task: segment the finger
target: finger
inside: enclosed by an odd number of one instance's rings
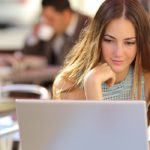
[[[109,77],[111,78],[107,80],[106,83],[109,88],[113,86],[114,85],[116,80],[116,76],[114,72],[111,77]]]
[[[116,78],[115,74],[111,79],[110,87],[111,87],[115,84]]]

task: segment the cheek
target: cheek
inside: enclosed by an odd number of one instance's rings
[[[55,27],[54,28],[56,27],[58,23],[58,19],[57,18],[53,18],[53,24],[51,24]]]
[[[54,16],[51,16],[48,18],[49,24],[50,25],[55,29],[55,27],[56,29],[59,24],[60,24],[59,19],[60,18],[56,15],[52,15]]]
[[[54,24],[57,29],[60,29],[63,25],[63,23],[62,18],[58,17],[56,18],[55,19],[55,23]]]
[[[103,59],[107,59],[108,58],[112,55],[112,51],[113,51],[111,46],[106,44],[102,44],[102,55]]]
[[[135,58],[137,53],[137,49],[135,48],[131,50],[128,52],[128,57],[132,62]]]
[[[49,26],[54,27],[54,22],[55,22],[53,18],[48,18],[47,21],[48,25],[51,25]]]

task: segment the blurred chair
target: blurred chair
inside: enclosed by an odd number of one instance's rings
[[[7,97],[14,99],[24,99],[22,98],[29,99],[40,99],[44,100],[45,99],[49,99],[51,98],[51,94],[50,93],[46,88],[39,85],[31,84],[8,84],[10,85],[5,85],[1,87],[1,95],[2,99],[9,98]],[[19,127],[17,121],[18,120],[13,118],[17,117],[11,112],[8,116],[8,118],[6,117],[8,122],[11,122],[10,125],[7,126],[2,128],[0,130],[0,139],[11,136],[15,133],[19,131]],[[13,148],[14,146],[14,144],[19,143],[14,141],[12,144],[12,150],[16,150],[19,148]],[[3,118],[2,116],[0,119],[0,127],[1,125],[1,121]],[[16,144],[15,147],[17,147]],[[3,120],[2,122],[4,122]],[[6,143],[7,145],[7,142]]]

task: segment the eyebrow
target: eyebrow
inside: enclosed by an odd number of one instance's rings
[[[123,39],[125,40],[129,40],[136,39],[136,37],[130,37],[128,38]],[[113,39],[117,39],[116,38],[110,35],[106,34],[103,36],[107,36]]]

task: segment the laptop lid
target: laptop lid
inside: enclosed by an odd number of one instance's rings
[[[146,109],[146,105],[144,101],[52,101],[45,101],[32,100],[28,101],[24,100],[18,100],[16,103],[18,120],[20,129],[22,148],[24,150],[148,150],[147,125]]]

